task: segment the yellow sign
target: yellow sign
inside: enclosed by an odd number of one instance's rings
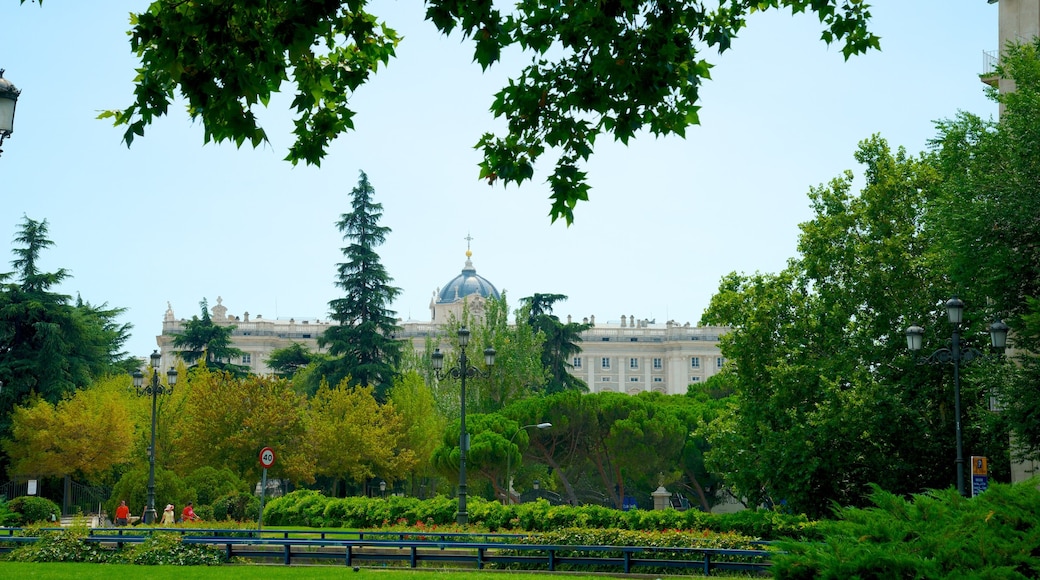
[[[986,457],[982,456],[971,456],[971,474],[974,476],[984,476],[988,475],[988,461]]]

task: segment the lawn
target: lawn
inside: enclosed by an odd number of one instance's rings
[[[498,580],[559,580],[560,576],[547,573],[467,572],[453,570],[439,571],[417,570],[361,569],[358,573],[344,566],[316,566],[232,565],[208,567],[198,566],[146,566],[78,563],[26,563],[0,562],[0,577],[24,579],[59,579],[74,578],[78,580],[107,579],[143,575],[150,580],[248,580],[252,580],[261,575],[264,579],[314,579],[347,578],[354,580],[474,580],[491,578]],[[577,576],[567,573],[567,580],[602,580],[603,576]]]

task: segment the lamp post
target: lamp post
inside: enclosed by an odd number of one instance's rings
[[[954,371],[955,433],[956,439],[956,480],[958,493],[965,497],[964,458],[963,451],[960,388],[960,366],[984,356],[979,350],[965,345],[961,340],[960,328],[963,321],[964,303],[955,296],[946,302],[948,319],[953,329],[949,348],[940,348],[927,357],[920,359],[917,364],[952,364]],[[998,320],[990,325],[991,346],[998,352],[1005,348],[1009,326]],[[924,329],[917,325],[907,328],[906,334],[908,349],[915,354],[922,349]]]
[[[512,504],[511,483],[511,454],[508,449],[512,444],[517,434],[527,429],[532,428],[544,429],[551,428],[552,424],[548,422],[526,425],[518,429],[511,437],[509,441],[510,445],[507,448],[507,459],[506,482],[506,504]]]
[[[385,480],[381,480],[379,484],[379,488],[381,493],[381,498],[385,500],[386,494],[385,495],[387,484]]]
[[[434,370],[438,380],[448,376],[460,379],[461,404],[460,409],[460,464],[458,494],[458,508],[457,523],[465,526],[468,522],[468,514],[466,504],[467,487],[466,482],[466,456],[469,440],[466,430],[466,377],[489,376],[491,367],[494,365],[496,350],[489,347],[484,350],[486,370],[482,372],[475,367],[469,365],[466,350],[470,336],[470,331],[464,326],[459,329],[457,334],[460,351],[458,366],[454,366],[442,375],[444,354],[437,348],[431,356]]]
[[[16,104],[21,91],[14,86],[11,82],[3,78],[4,69],[0,69],[0,145],[2,145],[4,138],[9,137],[13,132],[13,127]],[[2,149],[0,149],[0,154],[2,154]]]
[[[155,461],[157,396],[164,394],[172,394],[177,378],[177,372],[172,366],[167,373],[167,386],[161,385],[158,370],[161,360],[161,355],[155,350],[150,356],[152,371],[152,376],[148,384],[144,384],[144,377],[140,370],[134,370],[133,375],[133,385],[138,395],[150,396],[152,400],[151,411],[151,444],[149,450],[149,475],[147,491],[147,502],[144,516],[145,524],[154,523],[156,518],[155,501]]]

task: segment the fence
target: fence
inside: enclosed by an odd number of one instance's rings
[[[280,561],[286,565],[307,560],[325,560],[353,566],[363,562],[405,565],[409,567],[456,565],[468,568],[516,568],[555,571],[568,569],[623,572],[658,571],[664,568],[708,575],[718,571],[766,574],[776,552],[763,550],[680,547],[520,544],[508,543],[517,535],[477,534],[433,534],[433,539],[371,539],[377,532],[340,532],[343,538],[356,533],[359,539],[335,539],[332,532],[321,532],[322,538],[290,537],[320,533],[294,530],[267,530],[261,534],[251,531],[236,532],[225,529],[143,529],[109,528],[91,530],[87,540],[113,546],[144,541],[151,532],[180,532],[183,536],[182,543],[207,545],[221,548],[227,556],[265,561]],[[36,538],[15,536],[19,528],[0,528],[0,552],[9,551],[19,544],[36,540]]]

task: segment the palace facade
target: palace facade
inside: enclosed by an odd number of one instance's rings
[[[718,347],[719,337],[729,329],[718,327],[700,327],[669,321],[663,324],[629,315],[621,315],[619,320],[603,322],[592,316],[582,319],[593,326],[582,334],[582,352],[573,358],[571,373],[586,382],[590,392],[614,391],[633,394],[643,391],[654,391],[669,394],[684,394],[690,384],[704,381],[722,368],[724,362]],[[240,359],[232,362],[246,366],[255,374],[272,373],[266,362],[271,352],[297,342],[314,352],[323,352],[316,340],[334,321],[319,317],[270,319],[247,311],[232,315],[219,296],[211,311],[213,324],[225,326],[233,325],[232,346],[245,353]],[[409,340],[420,353],[425,347],[427,338],[442,335],[444,326],[450,319],[460,317],[464,309],[479,318],[487,299],[501,297],[494,284],[477,274],[467,249],[465,265],[460,273],[434,292],[430,302],[431,319],[427,321],[399,320],[398,339]],[[172,338],[182,332],[187,319],[177,317],[169,304],[163,319],[162,334],[156,338],[164,367],[172,365],[178,360]]]

